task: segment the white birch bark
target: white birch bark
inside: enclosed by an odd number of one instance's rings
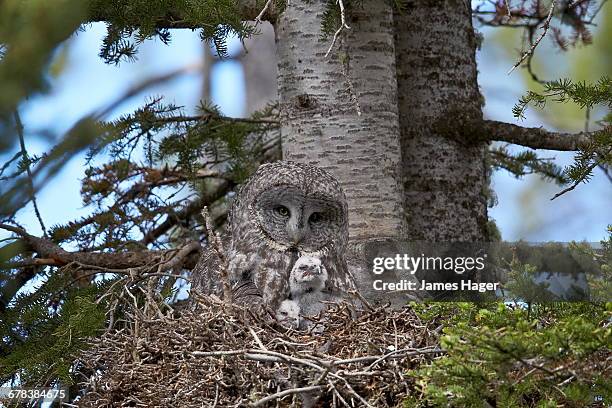
[[[322,38],[321,23],[326,1],[291,0],[279,17],[276,28],[283,159],[317,165],[329,171],[339,179],[346,193],[349,206],[351,240],[382,236],[401,237],[403,233],[404,215],[402,201],[404,197],[400,178],[401,168],[392,9],[389,1],[367,0],[352,13],[345,39],[340,41],[326,59],[325,55],[332,38]]]

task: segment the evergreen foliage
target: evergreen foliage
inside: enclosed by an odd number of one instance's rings
[[[542,93],[530,91],[520,99],[513,109],[513,113],[516,118],[523,118],[526,110],[528,106],[532,105],[543,110],[549,100],[562,103],[571,101],[575,103],[582,109],[592,109],[595,105],[602,104],[612,110],[612,79],[609,77],[602,77],[596,84],[588,84],[585,82],[574,82],[569,79],[562,79],[545,83],[543,87]],[[611,123],[609,120],[605,120],[607,125]]]
[[[427,366],[409,374],[414,376],[423,393],[423,398],[407,400],[405,407],[433,406],[438,407],[473,407],[492,406],[515,407],[598,407],[612,398],[612,384],[609,374],[609,346],[612,341],[612,329],[609,324],[611,313],[610,304],[582,303],[551,303],[534,306],[530,314],[522,307],[514,308],[501,304],[479,305],[463,303],[418,305],[424,317],[439,320],[444,326],[441,344],[448,354]]]
[[[30,294],[23,293],[16,296],[10,307],[3,311],[0,323],[0,336],[2,340],[0,347],[0,382],[13,381],[18,380],[17,384],[42,387],[57,385],[58,381],[65,385],[72,385],[75,380],[71,374],[75,357],[87,344],[88,338],[99,336],[106,323],[104,304],[96,302],[98,295],[107,285],[93,282],[85,287],[75,287],[72,276],[43,272],[44,282]]]
[[[14,223],[17,212],[33,199],[27,187],[29,165],[39,186],[51,180],[70,157],[85,150],[89,153],[81,189],[83,204],[92,209],[92,215],[53,226],[48,232],[49,242],[87,254],[156,254],[153,264],[120,270],[73,261],[61,264],[51,256],[42,263],[26,237],[14,235],[0,246],[0,383],[43,386],[74,384],[73,369],[75,356],[106,329],[120,329],[124,309],[117,307],[118,292],[125,288],[138,304],[151,288],[161,293],[162,303],[171,303],[182,271],[180,265],[155,281],[147,275],[188,242],[206,242],[199,209],[209,205],[216,228],[223,227],[232,190],[263,162],[279,158],[278,110],[272,105],[248,118],[223,117],[218,108],[203,101],[192,116],[157,96],[133,112],[112,121],[101,120],[99,115],[86,115],[47,153],[36,157],[20,151],[0,166],[0,223]],[[532,280],[533,264],[510,264],[515,286],[510,289],[528,308],[501,304],[473,305],[459,303],[415,305],[427,319],[444,326],[441,342],[448,354],[410,374],[422,389],[422,399],[407,401],[408,406],[482,406],[484,399],[494,406],[587,406],[597,394],[610,401],[610,383],[601,364],[610,342],[610,304],[539,304],[546,287],[534,288]],[[198,30],[203,41],[214,45],[220,57],[227,56],[226,38],[232,34],[242,39],[256,33],[256,27],[245,23],[235,0],[93,1],[4,0],[0,4],[0,152],[12,146],[15,126],[13,115],[21,100],[48,90],[49,63],[61,43],[89,23],[105,19],[108,32],[101,46],[100,57],[110,65],[136,59],[139,44],[155,37],[167,45],[173,26]],[[587,181],[596,165],[611,165],[612,116],[607,116],[591,145],[582,146],[575,163],[564,170],[529,151],[514,153],[504,146],[491,149],[491,169],[506,169],[518,177],[535,172],[560,184]],[[598,105],[612,106],[611,83],[608,77],[593,85],[563,80],[547,84],[542,93],[529,92],[513,110],[521,118],[529,105],[543,109],[548,101],[573,101],[586,110]],[[606,240],[600,252],[578,243],[573,248],[599,261],[605,278],[593,280],[592,294],[598,301],[610,300],[612,239]],[[333,35],[340,25],[340,11],[337,0],[329,0],[322,21],[322,36]],[[360,0],[344,0],[347,12],[363,5]],[[405,1],[394,0],[395,8],[404,11]],[[101,153],[107,153],[111,160],[99,164]],[[37,282],[30,290],[23,290],[25,282]]]
[[[128,0],[119,1],[97,0],[91,0],[88,6],[88,12],[89,20],[96,20],[103,15],[108,25],[108,31],[99,56],[109,63],[117,64],[125,59],[130,60],[134,59],[138,45],[147,39],[156,38],[167,44],[171,38],[169,28],[178,27],[186,27],[199,30],[202,40],[214,45],[219,56],[223,57],[227,56],[227,45],[226,40],[228,36],[236,36],[242,40],[256,32],[254,26],[244,22],[239,7],[239,2],[232,0],[217,0],[195,1],[179,0],[157,1],[153,2],[145,0],[132,1]],[[167,27],[159,27],[160,21],[168,22]]]
[[[558,184],[563,185],[567,183],[567,179],[561,168],[553,162],[554,158],[540,158],[533,150],[524,150],[518,153],[514,153],[509,150],[507,146],[497,146],[490,149],[491,164],[495,170],[502,169],[506,170],[518,178],[531,174],[538,174],[544,178],[555,182]]]
[[[574,163],[568,166],[560,174],[555,167],[546,166],[542,167],[542,160],[536,159],[534,155],[529,155],[530,163],[534,160],[541,165],[535,167],[525,164],[526,157],[520,155],[508,161],[512,164],[500,163],[500,167],[507,168],[519,176],[525,167],[530,167],[545,176],[555,179],[561,183],[565,182],[572,183],[570,187],[555,196],[556,197],[574,188],[581,182],[586,182],[592,177],[593,171],[598,166],[606,168],[612,164],[612,78],[604,76],[596,84],[588,84],[584,82],[574,82],[568,78],[545,83],[541,93],[530,91],[519,99],[518,103],[513,108],[513,113],[516,118],[523,118],[528,107],[533,106],[543,110],[549,101],[560,103],[574,102],[582,109],[591,110],[598,105],[606,108],[608,112],[599,123],[602,129],[594,133],[591,142],[581,146],[576,154]]]

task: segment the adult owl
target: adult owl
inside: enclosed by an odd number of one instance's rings
[[[302,256],[312,256],[320,259],[329,274],[325,289],[329,293],[343,293],[355,287],[353,279],[348,270],[345,255],[348,239],[348,208],[344,193],[338,182],[332,175],[316,166],[284,161],[261,165],[248,181],[240,188],[229,212],[229,235],[225,248],[229,275],[232,283],[251,282],[261,291],[264,303],[275,310],[289,295],[289,275],[296,260]],[[202,275],[202,287],[212,289],[217,288],[219,262],[206,250],[194,272]]]

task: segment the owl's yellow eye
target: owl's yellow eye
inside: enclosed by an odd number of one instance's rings
[[[275,208],[275,212],[278,214],[283,217],[288,217],[290,213],[289,209],[287,207],[281,206],[279,206]]]

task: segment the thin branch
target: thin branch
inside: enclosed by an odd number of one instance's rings
[[[94,115],[93,115],[96,120],[101,120],[113,112],[116,108],[127,100],[139,94],[143,91],[152,86],[172,80],[178,77],[196,72],[201,72],[202,68],[202,63],[195,63],[193,64],[188,64],[184,66],[155,77],[149,78],[129,89],[117,99],[104,108],[100,110]]]
[[[252,404],[252,407],[256,407],[265,406],[269,402],[279,399],[289,395],[296,394],[304,393],[314,391],[318,391],[326,387],[320,386],[309,386],[307,387],[295,388],[282,391],[268,396]]]
[[[153,229],[147,232],[140,242],[145,245],[152,243],[167,232],[174,226],[179,224],[183,221],[196,214],[202,207],[210,205],[222,198],[234,187],[234,183],[227,180],[222,180],[221,184],[214,189],[213,191],[206,193],[195,200],[190,202],[181,209],[172,213],[168,213],[166,220]]]
[[[15,110],[14,115],[17,133],[18,133],[20,143],[21,151],[26,168],[26,172],[28,177],[28,186],[30,190],[30,198],[32,202],[35,214],[41,227],[44,237],[47,237],[46,227],[45,226],[40,212],[37,203],[36,199],[32,173],[30,167],[30,161],[29,156],[26,149],[24,137],[24,129],[18,110]]]
[[[225,302],[230,302],[232,298],[231,286],[228,269],[228,264],[224,249],[223,248],[221,240],[219,236],[214,229],[212,221],[207,207],[204,207],[202,211],[202,215],[204,219],[208,240],[212,249],[216,254],[220,261],[219,274],[222,281],[224,298]]]
[[[6,162],[4,164],[0,170],[0,176],[2,176],[2,175],[11,164],[13,162],[23,155],[22,154],[21,152],[17,152],[13,157]],[[4,180],[12,177],[10,176],[6,176],[8,177],[0,177],[0,180]]]
[[[532,55],[536,48],[539,44],[546,34],[549,28],[556,2],[555,0],[552,0],[548,15],[542,27],[543,30],[541,34],[532,45],[530,49],[522,55],[522,56],[513,66],[508,72],[508,75],[512,73],[528,56]]]
[[[255,19],[255,25],[257,25],[261,23],[262,21],[262,19],[265,14],[270,6],[272,2],[272,0],[267,0],[267,1],[264,7]]]
[[[512,18],[512,15],[510,7],[510,0],[505,0],[504,2],[506,6],[507,16],[509,20]]]
[[[578,179],[574,181],[574,183],[570,186],[557,193],[550,199],[551,201],[555,199],[564,194],[573,190],[590,175],[594,168],[601,164],[603,160],[595,160],[584,172],[582,176]]]
[[[341,24],[337,31],[335,32],[331,43],[325,55],[325,59],[326,58],[328,57],[336,42],[343,29],[350,29],[350,27],[346,24],[345,11],[343,0],[337,0],[338,3],[340,8],[341,18]]]

